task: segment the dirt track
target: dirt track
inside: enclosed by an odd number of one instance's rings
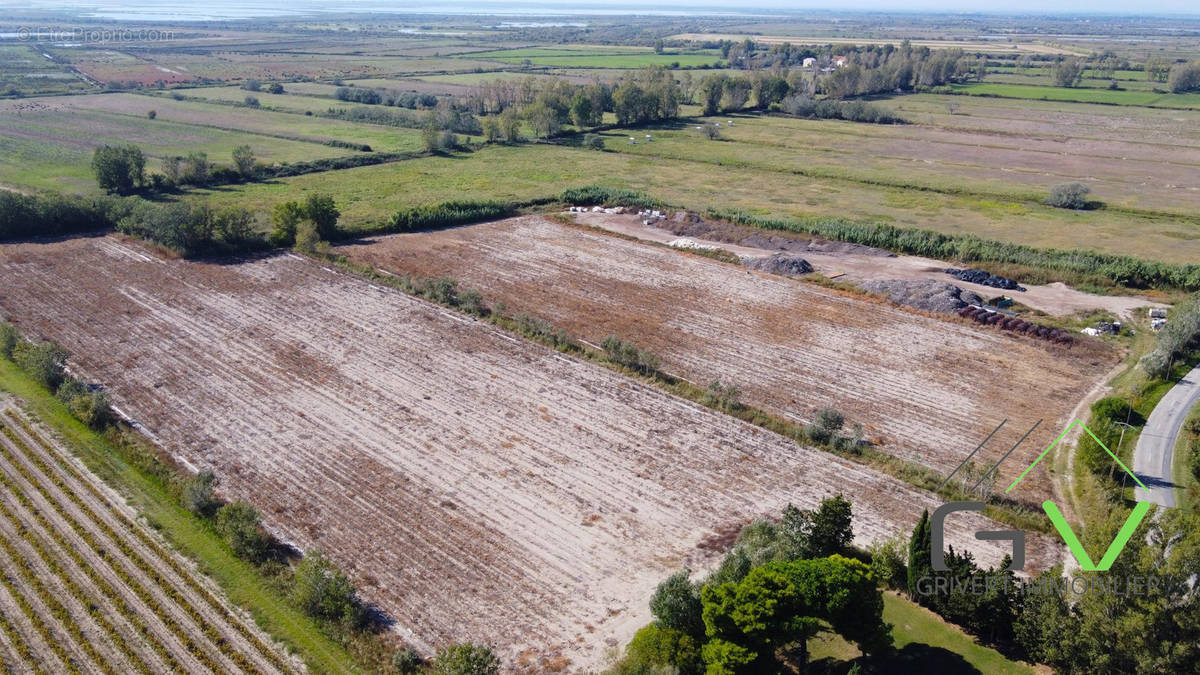
[[[1088,310],[1105,310],[1119,317],[1129,318],[1136,309],[1148,307],[1166,307],[1166,305],[1138,296],[1102,296],[1079,291],[1057,282],[1045,285],[1027,285],[1027,291],[1014,293],[956,280],[943,272],[949,263],[919,256],[901,255],[886,257],[852,250],[831,252],[803,251],[802,256],[810,262],[818,273],[829,275],[840,274],[839,280],[854,283],[866,281],[899,279],[908,280],[929,279],[952,283],[986,298],[1007,293],[1026,306],[1054,315],[1065,315]],[[573,214],[579,223],[606,229],[643,240],[667,243],[680,237],[660,227],[644,225],[634,216],[600,213]],[[697,241],[714,244],[742,256],[766,256],[778,250],[761,237],[765,247],[739,245],[696,237],[688,237]]]
[[[272,529],[303,548],[320,547],[353,576],[368,599],[380,604],[416,644],[425,648],[466,639],[496,644],[510,667],[542,672],[568,657],[574,667],[598,664],[607,645],[621,643],[649,619],[646,603],[655,583],[681,564],[705,567],[715,556],[702,544],[790,501],[807,508],[839,490],[854,500],[857,543],[906,531],[933,499],[888,478],[659,392],[591,364],[576,361],[422,302],[290,255],[237,264],[161,261],[139,246],[108,237],[0,246],[1,308],[29,333],[54,339],[73,351],[72,365],[88,378],[109,385],[116,402],[162,440],[166,448],[200,467],[214,467],[226,496],[246,498],[262,508]],[[996,563],[1006,550],[974,540],[973,532],[996,527],[971,514],[950,522],[949,542],[973,549],[984,564]],[[1034,538],[1030,554],[1043,565],[1057,557],[1045,540]]]

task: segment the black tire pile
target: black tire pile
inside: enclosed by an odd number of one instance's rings
[[[1012,279],[990,274],[986,271],[975,269],[962,269],[948,268],[943,271],[961,281],[1006,290],[1018,291],[1023,292],[1027,290]]]
[[[1020,333],[1059,344],[1071,345],[1074,340],[1072,335],[1061,329],[1038,325],[1022,319],[975,306],[969,306],[959,309],[958,315],[965,318],[969,318],[981,324],[995,326],[1001,329]]]

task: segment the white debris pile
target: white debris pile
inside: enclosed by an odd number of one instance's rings
[[[569,211],[573,213],[589,213],[587,212],[614,214],[622,214],[626,213],[626,207],[610,207],[594,206],[590,207],[584,206],[569,206]]]
[[[668,245],[674,248],[697,250],[706,250],[711,251],[720,249],[720,247],[712,244],[703,243],[693,240],[685,238],[681,238],[670,241]]]
[[[666,220],[666,215],[658,210],[643,209],[638,211],[637,215],[643,219],[642,221],[643,225],[653,225],[662,220]]]

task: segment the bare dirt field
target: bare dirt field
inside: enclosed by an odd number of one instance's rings
[[[8,671],[124,673],[192,672],[296,672],[304,669],[282,654],[249,619],[228,605],[211,584],[137,520],[135,512],[18,409],[0,395],[0,555],[5,573],[0,595],[0,661]]]
[[[922,316],[893,306],[689,254],[563,225],[533,216],[443,231],[393,236],[338,249],[352,259],[392,271],[432,277],[448,275],[519,312],[529,312],[595,344],[614,333],[662,357],[666,369],[703,386],[715,379],[740,388],[745,399],[796,420],[811,420],[819,407],[841,409],[887,452],[948,473],[1005,417],[1011,421],[980,454],[981,461],[995,462],[1038,418],[1046,421],[1000,469],[1000,483],[1015,476],[1059,433],[1076,403],[1115,362],[1115,353],[1099,343],[1081,342],[1072,347],[1053,346],[954,321]],[[1038,504],[1050,486],[1047,473],[1033,472],[1038,488],[1023,493]]]
[[[892,279],[949,281],[986,299],[1005,292],[986,286],[952,279],[944,272],[949,263],[919,256],[891,255],[865,247],[818,240],[812,237],[771,233],[744,226],[706,222],[696,228],[702,236],[686,236],[693,241],[715,245],[744,257],[759,257],[783,250],[796,251],[812,264],[816,272],[829,276],[838,275],[838,280],[857,284],[861,282]],[[1024,305],[1054,315],[1066,315],[1087,310],[1105,310],[1118,317],[1129,318],[1138,308],[1167,306],[1140,296],[1102,296],[1079,291],[1057,282],[1044,285],[1027,285],[1024,292],[1009,293]],[[590,212],[573,214],[577,222],[648,241],[668,243],[690,233],[644,224],[636,216]]]
[[[365,596],[394,617],[398,630],[422,649],[465,639],[495,644],[511,669],[544,672],[570,662],[574,667],[598,665],[607,646],[621,643],[648,620],[647,599],[658,581],[683,564],[702,570],[718,556],[711,544],[754,517],[776,513],[789,501],[806,508],[839,491],[853,499],[858,544],[907,531],[934,499],[884,475],[784,439],[606,370],[291,254],[238,263],[170,261],[114,236],[0,246],[1,309],[28,334],[54,339],[72,351],[72,369],[109,387],[115,402],[183,460],[217,471],[225,497],[247,498],[261,508],[272,530],[301,548],[320,547],[353,576]],[[971,548],[985,565],[997,563],[1007,547],[974,540],[974,531],[997,527],[972,513],[950,521],[949,542]],[[1060,552],[1040,537],[1030,545],[1035,567],[1054,563]],[[513,245],[512,222],[478,230]],[[639,267],[631,280],[670,282],[669,275]],[[892,388],[924,387],[919,377],[889,376]],[[525,233],[565,236],[534,219]],[[910,323],[897,334],[901,345],[921,337]],[[866,348],[818,341],[815,350]],[[955,338],[993,346],[1001,337]],[[717,267],[707,280],[719,283],[727,269]],[[439,242],[474,231],[437,234]],[[785,294],[808,294],[789,285]]]

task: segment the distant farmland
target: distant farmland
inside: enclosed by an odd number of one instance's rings
[[[458,639],[495,644],[510,663],[541,672],[547,659],[566,657],[579,667],[597,666],[608,639],[625,640],[648,619],[646,600],[661,577],[684,564],[701,570],[716,560],[720,542],[753,517],[776,513],[788,501],[806,508],[839,491],[854,500],[856,541],[861,545],[904,531],[936,500],[888,477],[665,394],[621,375],[498,332],[491,327],[289,254],[239,263],[167,261],[114,236],[0,246],[0,278],[10,291],[0,306],[27,334],[55,339],[73,352],[72,368],[109,388],[117,404],[158,437],[167,450],[218,474],[226,497],[248,498],[263,510],[269,527],[300,548],[324,548],[395,621],[400,632],[424,650]],[[996,564],[1006,550],[974,540],[974,531],[995,526],[972,514],[951,521],[948,542],[976,551],[982,564]],[[1036,567],[1051,564],[1057,556],[1045,540],[1035,539],[1030,550]]]

